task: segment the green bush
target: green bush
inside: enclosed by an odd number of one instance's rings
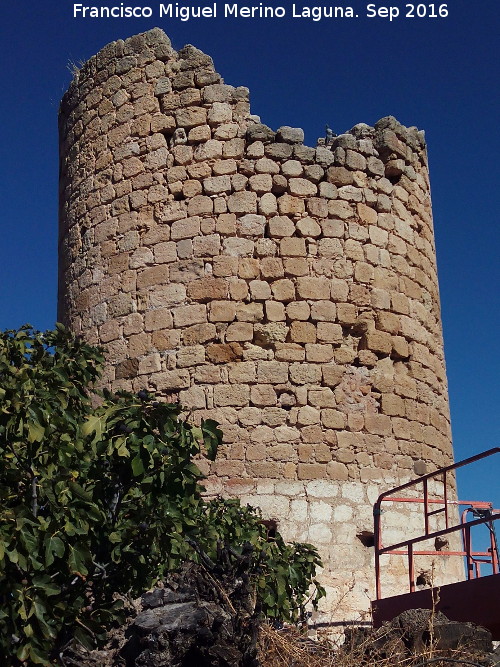
[[[262,614],[276,619],[295,620],[303,613],[311,583],[316,584],[313,604],[325,593],[313,579],[320,559],[312,545],[285,543],[279,534],[271,541],[257,511],[233,501],[218,499],[207,502],[202,497],[201,473],[192,460],[202,451],[213,461],[222,436],[215,421],[205,420],[198,429],[180,419],[181,406],[158,401],[147,392],[110,394],[102,393],[98,407],[93,407],[89,388],[100,376],[103,360],[101,351],[70,335],[60,324],[55,331],[40,333],[26,327],[0,334],[0,661],[2,665],[31,664],[53,665],[61,648],[74,637],[89,649],[105,639],[106,630],[124,619],[123,597],[135,598],[187,559],[198,560],[201,554],[216,560],[219,545],[229,545],[236,556],[253,545],[252,571]]]

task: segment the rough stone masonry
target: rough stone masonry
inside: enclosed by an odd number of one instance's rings
[[[225,85],[209,57],[189,44],[177,52],[160,29],[108,44],[79,70],[63,98],[60,111],[60,260],[59,317],[77,333],[107,349],[106,385],[135,391],[146,387],[183,404],[195,420],[212,417],[223,425],[225,447],[209,471],[209,492],[235,496],[262,509],[264,516],[276,519],[285,538],[317,544],[326,565],[321,577],[329,593],[318,623],[363,618],[373,594],[373,550],[357,537],[372,530],[372,505],[381,491],[452,461],[449,419],[426,152],[423,133],[387,116],[371,127],[363,123],[315,148],[303,145],[303,130],[286,126],[273,131],[250,113],[248,88]],[[389,538],[403,539],[410,528],[420,532],[421,520],[408,510],[391,513]],[[394,557],[385,564],[385,590],[403,592],[407,577],[404,559]],[[452,568],[443,555],[434,564],[436,581],[445,581]]]

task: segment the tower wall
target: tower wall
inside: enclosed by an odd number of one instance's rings
[[[381,492],[422,472],[451,463],[452,455],[426,151],[423,133],[385,117],[373,127],[363,124],[315,148],[303,145],[303,131],[284,126],[275,133],[250,114],[247,88],[225,85],[209,57],[190,45],[174,52],[164,32],[156,30],[108,45],[82,67],[62,100],[60,115],[61,169],[59,317],[75,331],[107,349],[106,385],[135,391],[147,387],[184,405],[195,420],[211,417],[223,424],[224,447],[209,472],[209,491],[238,496],[277,520],[284,537],[316,544],[325,560],[323,579],[329,593],[325,614],[355,618],[367,609],[373,590],[372,552],[356,536],[372,529],[372,504]],[[394,513],[388,538],[401,539],[421,527],[410,511]],[[407,577],[402,561],[388,563],[384,580],[400,593]]]

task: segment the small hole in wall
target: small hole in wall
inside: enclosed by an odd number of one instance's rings
[[[277,533],[277,521],[274,519],[261,520],[261,523],[266,527],[267,531],[266,537],[269,542],[275,540]]]
[[[373,547],[374,545],[374,533],[371,531],[362,531],[356,535],[357,537],[365,547]]]
[[[389,181],[394,185],[398,184],[401,178],[402,174],[391,174],[393,175],[388,175],[386,176]]]
[[[415,582],[416,586],[421,586],[428,587],[432,586],[432,577],[431,572],[427,571],[421,571],[419,575],[417,577]]]

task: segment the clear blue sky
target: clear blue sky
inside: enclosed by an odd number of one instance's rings
[[[309,145],[323,135],[326,122],[339,134],[359,122],[374,123],[386,114],[425,130],[429,148],[441,296],[456,459],[460,459],[499,444],[500,323],[499,306],[499,226],[498,216],[500,88],[500,3],[496,0],[449,0],[449,18],[399,18],[393,21],[365,17],[367,3],[351,0],[360,18],[314,22],[304,19],[204,19],[185,21],[158,18],[159,3],[149,2],[155,13],[151,19],[73,19],[71,1],[3,0],[0,8],[2,158],[0,162],[1,229],[0,262],[0,328],[15,328],[27,321],[41,329],[52,327],[56,318],[57,216],[58,165],[57,112],[59,101],[70,80],[69,64],[86,60],[108,42],[158,26],[165,30],[177,49],[190,42],[210,54],[228,84],[249,86],[253,111],[274,129],[285,124],[304,128]],[[500,456],[461,483],[461,497],[492,500],[500,507]],[[291,14],[292,4],[283,0],[283,4]],[[389,3],[404,10],[404,2]]]

